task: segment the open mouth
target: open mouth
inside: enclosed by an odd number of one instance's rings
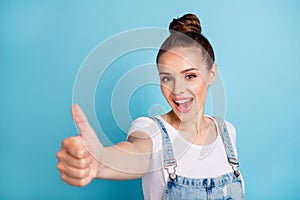
[[[184,113],[190,111],[192,103],[194,99],[192,98],[185,98],[175,99],[174,97],[173,101],[175,105],[175,108],[180,112]]]

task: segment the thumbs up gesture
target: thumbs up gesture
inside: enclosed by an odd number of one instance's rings
[[[88,184],[96,177],[101,164],[90,154],[86,147],[87,145],[86,140],[91,139],[96,142],[92,145],[100,149],[103,147],[96,134],[92,127],[90,125],[84,113],[78,105],[74,104],[72,107],[72,116],[78,128],[80,135],[67,138],[63,140],[61,147],[56,156],[57,156],[58,162],[57,167],[60,172],[62,180],[71,185],[82,187]]]
[[[92,127],[90,125],[84,113],[78,105],[74,104],[72,107],[72,116],[80,133],[79,135],[67,138],[63,140],[61,148],[56,155],[58,160],[57,168],[60,172],[62,180],[71,185],[82,187],[90,183],[94,178],[109,179],[116,179],[120,180],[129,179],[134,179],[142,177],[148,170],[152,148],[152,140],[146,133],[137,131],[131,134],[127,140],[108,147],[103,147]]]

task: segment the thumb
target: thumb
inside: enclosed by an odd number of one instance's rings
[[[102,149],[102,145],[97,136],[94,130],[89,123],[87,118],[85,114],[78,104],[73,104],[72,107],[72,116],[80,133],[81,138],[83,141],[83,142],[90,152],[90,153],[94,153],[97,152]]]
[[[75,122],[78,129],[79,129],[80,135],[84,136],[85,134],[89,134],[90,132],[94,132],[94,131],[90,125],[85,114],[78,104],[73,104],[72,107],[72,116]]]

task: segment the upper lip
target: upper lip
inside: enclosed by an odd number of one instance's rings
[[[179,104],[180,103],[184,103],[189,101],[193,99],[192,97],[176,97],[172,99],[173,101],[174,102]]]

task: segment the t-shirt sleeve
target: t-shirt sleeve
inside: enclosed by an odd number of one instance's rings
[[[133,121],[130,127],[128,132],[128,136],[135,132],[142,132],[147,134],[151,138],[159,134],[160,134],[160,132],[159,128],[151,118],[145,117],[140,117]]]
[[[153,144],[152,145],[152,158],[157,156],[158,151],[162,150],[161,149],[161,131],[159,126],[151,118],[147,117],[140,117],[133,121],[129,129],[127,138],[127,140],[129,136],[135,132],[142,132],[148,135],[151,139]]]

